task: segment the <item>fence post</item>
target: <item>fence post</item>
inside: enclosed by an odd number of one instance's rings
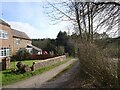
[[[10,69],[10,57],[6,57],[2,59],[2,70]]]

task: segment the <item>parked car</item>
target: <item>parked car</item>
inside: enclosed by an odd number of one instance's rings
[[[48,54],[48,52],[47,51],[43,51],[43,54]]]

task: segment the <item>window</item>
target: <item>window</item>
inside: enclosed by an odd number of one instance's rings
[[[30,43],[28,39],[27,42],[28,45]]]
[[[16,43],[17,45],[20,44],[20,39],[16,39]]]
[[[11,48],[0,48],[0,56],[10,56],[10,51],[11,53],[10,49]]]
[[[9,56],[10,54],[10,49],[8,47],[6,50],[6,56]]]
[[[8,39],[8,33],[7,32],[0,29],[0,38],[3,39]]]

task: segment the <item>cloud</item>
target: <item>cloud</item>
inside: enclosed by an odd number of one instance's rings
[[[10,27],[19,31],[25,32],[29,37],[33,39],[42,38],[56,38],[56,37],[60,30],[63,31],[64,31],[68,32],[65,30],[68,30],[64,28],[65,26],[64,27],[65,23],[66,22],[62,23],[61,23],[57,25],[45,25],[47,26],[44,25],[43,27],[39,28],[37,28],[32,25],[28,23],[19,22],[9,21],[8,23],[12,26]]]
[[[43,38],[45,36],[43,32],[40,32],[42,31],[38,29],[28,23],[16,22],[7,22],[12,26],[10,27],[19,31],[25,32],[30,38]]]

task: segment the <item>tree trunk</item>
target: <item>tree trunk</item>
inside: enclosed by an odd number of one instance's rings
[[[76,18],[77,22],[80,35],[81,41],[82,39],[82,34],[81,29],[80,20],[78,8],[78,2],[75,2],[75,8]]]
[[[93,7],[92,5],[91,12],[91,41],[93,41]]]
[[[88,13],[88,41],[92,40],[91,39],[91,25],[89,24],[91,24],[90,20],[91,22],[90,17],[90,12],[89,5],[90,3],[88,1],[87,5]]]

